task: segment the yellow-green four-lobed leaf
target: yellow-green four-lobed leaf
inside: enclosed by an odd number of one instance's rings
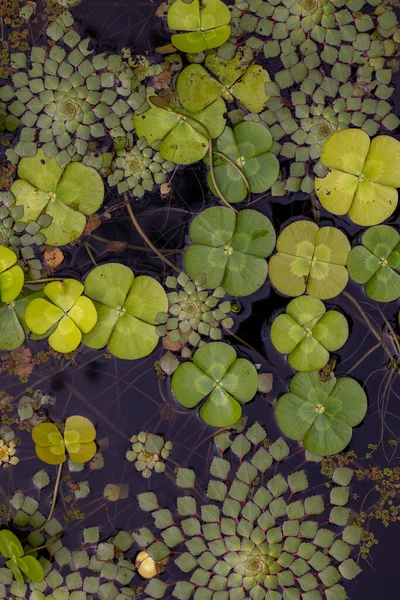
[[[320,228],[313,222],[306,220],[299,220],[288,225],[280,234],[277,241],[277,253],[269,260],[269,275],[272,283],[279,292],[288,296],[299,296],[305,293],[318,299],[328,299],[340,294],[347,285],[348,275],[346,264],[350,248],[349,242],[344,233],[333,227],[324,227]]]
[[[171,39],[172,43],[179,51],[190,53],[196,53],[215,48],[225,43],[231,35],[231,29],[229,25],[231,18],[231,14],[228,7],[220,0],[201,0],[201,6],[199,0],[194,0],[189,3],[182,0],[175,0],[168,10],[168,26],[172,29],[183,33],[174,34]]]
[[[96,431],[90,420],[82,416],[71,416],[66,419],[64,433],[62,434],[56,424],[48,422],[41,423],[33,428],[32,435],[37,455],[40,459],[48,464],[57,465],[66,461],[66,452],[74,463],[84,463],[90,461],[96,453],[96,442],[95,444]]]
[[[100,176],[95,169],[73,161],[64,169],[59,166],[55,158],[48,158],[40,149],[34,157],[24,158],[18,164],[18,179],[13,183],[11,190],[16,200],[16,206],[23,206],[24,213],[20,220],[26,223],[35,222],[43,212],[52,218],[51,224],[40,231],[45,235],[47,243],[54,246],[66,245],[81,236],[86,225],[86,215],[95,213],[102,204],[104,197],[104,185]]]
[[[0,350],[14,350],[22,345],[29,330],[24,320],[24,315],[27,304],[35,298],[44,296],[41,290],[37,292],[24,287],[16,299],[8,303],[4,304],[0,302]]]
[[[400,142],[394,138],[386,135],[378,136],[371,141],[368,135],[363,130],[354,128],[341,131],[334,134],[324,145],[321,156],[322,163],[331,170],[324,178],[315,178],[315,190],[322,205],[333,214],[340,215],[348,214],[349,218],[358,225],[367,226],[379,224],[392,215],[398,205],[398,193],[396,188],[400,186]]]
[[[199,411],[200,418],[210,425],[218,427],[228,427],[234,425],[240,418],[242,414],[242,404],[249,402],[256,394],[258,383],[257,369],[246,359],[238,358],[235,350],[227,344],[222,342],[211,342],[200,347],[193,356],[193,362],[185,362],[178,367],[172,377],[172,390],[179,403],[186,408],[193,408],[203,401]]]
[[[156,333],[156,317],[159,312],[168,312],[168,300],[164,289],[154,278],[147,276],[135,276],[131,269],[118,263],[109,263],[95,268],[89,274],[85,282],[85,292],[93,300],[99,317],[96,326],[88,333],[83,336],[83,343],[89,347],[99,349],[108,346],[109,351],[119,358],[132,360],[144,357],[150,354],[158,344],[159,338]]]
[[[22,268],[18,265],[16,265],[17,261],[16,253],[4,246],[0,246],[0,298],[1,302],[6,304],[12,302],[21,292],[24,282],[24,274]]]
[[[51,347],[58,352],[65,353],[71,352],[78,347],[82,339],[82,335],[91,331],[95,325],[98,317],[94,303],[87,297],[82,295],[85,287],[79,282],[72,279],[64,279],[63,281],[51,282],[46,285],[43,291],[46,298],[35,298],[26,306],[24,317],[27,327],[35,334],[47,336]]]

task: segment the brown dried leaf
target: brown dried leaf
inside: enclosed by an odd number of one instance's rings
[[[127,243],[128,242],[120,241],[112,241],[107,243],[105,247],[105,251],[110,252],[122,252],[126,249]]]
[[[54,269],[62,263],[64,259],[64,255],[60,249],[58,248],[54,248],[51,250],[46,250],[44,254],[44,261],[47,266],[51,269],[53,270]]]
[[[12,352],[14,356],[16,365],[15,371],[15,375],[26,380],[32,372],[33,368],[33,363],[31,362],[32,356],[31,350],[23,346]]]
[[[259,374],[258,375],[258,391],[262,393],[268,393],[272,390],[273,384],[273,374],[271,373],[261,373]]]
[[[90,234],[91,233],[101,225],[101,220],[98,214],[96,213],[97,214],[88,215],[85,229],[82,235],[85,236]]]

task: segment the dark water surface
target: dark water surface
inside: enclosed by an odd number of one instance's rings
[[[170,394],[167,381],[158,380],[153,365],[163,352],[160,346],[150,357],[137,361],[123,361],[86,348],[80,349],[76,365],[51,361],[35,368],[27,385],[56,397],[55,406],[51,408],[51,418],[59,422],[72,414],[83,414],[95,423],[105,465],[103,469],[71,474],[75,482],[89,480],[91,496],[76,503],[85,516],[85,521],[68,521],[64,545],[72,549],[79,548],[83,526],[99,525],[110,534],[121,528],[129,530],[148,525],[148,516],[137,507],[136,494],[150,489],[156,493],[162,506],[174,507],[177,490],[168,478],[155,475],[145,481],[124,458],[131,435],[142,430],[161,433],[174,444],[171,464],[194,468],[205,483],[212,452],[210,437],[215,431],[197,418],[196,414],[179,407]],[[350,374],[365,386],[369,401],[368,413],[362,425],[354,429],[350,448],[362,459],[368,451],[368,444],[380,445],[370,460],[359,461],[362,466],[394,467],[399,465],[399,453],[387,441],[399,438],[400,393],[399,378],[387,369],[387,356],[381,347],[362,360],[363,355],[377,344],[352,302],[342,295],[326,303],[328,308],[336,307],[348,316],[351,331],[349,339],[337,358],[336,376]],[[271,401],[286,391],[293,371],[282,356],[276,352],[269,340],[269,326],[275,313],[289,301],[275,292],[268,283],[249,300],[244,300],[237,334],[257,351],[238,345],[240,353],[253,359],[265,371],[274,374],[274,388],[266,398],[260,395],[243,409],[249,423],[259,420],[272,439],[280,435],[275,423]],[[155,12],[159,3],[146,0],[83,0],[72,12],[84,30],[96,39],[100,47],[116,51],[129,44],[135,52],[150,53],[169,38]],[[187,222],[204,206],[214,203],[206,185],[203,166],[178,170],[173,179],[171,197],[163,200],[156,194],[149,194],[134,207],[143,228],[157,247],[182,249],[186,242]],[[369,562],[359,559],[364,572],[355,580],[345,585],[352,600],[374,600],[382,595],[394,599],[398,597],[398,556],[399,522],[386,527],[374,520],[369,527],[380,543],[372,550]],[[0,491],[4,499],[18,489],[26,491],[32,488],[31,477],[44,466],[35,456],[29,433],[17,433],[22,441],[18,454],[20,461],[18,468],[0,471]],[[314,218],[310,203],[304,195],[279,199],[266,195],[252,206],[271,218],[277,232],[290,218],[302,215]],[[104,243],[90,240],[97,251],[96,262],[119,261],[131,267],[137,273],[151,274],[161,281],[165,274],[164,265],[147,250],[140,251],[129,249],[119,253],[104,252]],[[94,232],[97,236],[138,246],[144,246],[124,211],[118,210]],[[397,321],[398,303],[378,306],[369,300],[360,286],[349,284],[347,290],[362,306],[378,329],[387,332],[380,310],[394,327]],[[66,257],[61,274],[85,276],[93,266],[85,248],[81,246],[63,250]],[[335,219],[322,209],[319,216],[321,224],[340,227],[353,241],[362,231],[344,218]],[[113,503],[103,500],[103,488],[108,483],[129,484],[129,498]],[[1,373],[1,388],[18,400],[25,392],[27,384],[20,384],[16,378]],[[350,490],[358,495],[348,505],[358,513],[366,495],[373,487],[373,482],[359,483],[354,479]],[[319,465],[311,463],[306,467],[310,482],[319,478]],[[119,201],[114,192],[107,197],[104,213]],[[58,501],[56,517],[62,522],[64,512],[63,501]],[[374,503],[378,497],[373,491],[365,501],[365,508]],[[387,224],[399,223],[398,209]],[[51,485],[41,493],[50,500],[52,489]],[[179,265],[183,254],[178,252],[172,257]],[[32,353],[39,347],[31,345]],[[64,482],[62,492],[67,493]]]

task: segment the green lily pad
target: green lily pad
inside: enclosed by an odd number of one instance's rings
[[[269,152],[274,142],[268,129],[259,123],[249,121],[240,123],[232,129],[226,126],[222,134],[213,142],[214,149],[230,158],[245,175],[252,193],[262,193],[269,189],[277,180],[279,173],[279,163],[275,155]],[[240,202],[247,197],[247,189],[242,177],[231,165],[218,156],[214,162],[214,174],[219,189],[225,198],[232,203]],[[214,194],[217,195],[209,172],[208,177],[208,183]]]
[[[241,405],[250,401],[256,393],[258,382],[257,372],[254,366],[246,359],[238,358],[235,350],[227,344],[220,342],[212,342],[204,345],[196,351],[193,357],[193,362],[186,362],[180,365],[172,376],[172,390],[179,403],[186,408],[193,408],[205,399],[200,408],[199,413],[200,418],[210,425],[218,427],[229,427],[235,424],[240,418],[242,414]]]
[[[24,287],[18,297],[14,300],[6,304],[0,303],[0,350],[14,350],[22,345],[29,330],[24,321],[24,314],[27,304],[32,300],[43,296],[42,291],[36,292]]]
[[[366,413],[367,407],[367,398],[363,389],[355,380],[348,378],[341,378],[337,380],[334,376],[327,382],[321,381],[317,370],[306,373],[296,373],[290,383],[290,391],[279,398],[275,411],[275,415],[278,425],[283,433],[289,438],[301,441],[307,450],[318,456],[325,456],[338,453],[346,447],[352,436],[352,429],[362,421]]]
[[[171,29],[184,32],[172,35],[171,40],[172,44],[180,51],[188,53],[196,53],[215,48],[222,45],[229,39],[231,32],[229,24],[231,20],[231,14],[227,6],[220,0],[202,0],[201,9],[199,0],[193,0],[190,4],[181,0],[176,0],[168,9],[168,25]]]
[[[347,265],[350,276],[355,282],[365,285],[365,290],[369,297],[380,302],[390,302],[396,300],[400,297],[400,235],[394,228],[384,225],[379,225],[367,229],[362,237],[362,245],[355,246],[350,252]]]
[[[275,245],[276,236],[272,224],[269,219],[257,211],[245,209],[236,214],[228,208],[222,207],[212,207],[203,211],[195,217],[190,226],[190,236],[193,243],[187,248],[185,255],[185,264],[187,272],[193,280],[199,275],[205,274],[206,278],[204,288],[213,289],[222,286],[229,295],[236,296],[246,296],[252,294],[262,286],[266,280],[268,268],[265,258],[271,253]]]
[[[48,422],[40,423],[33,428],[32,433],[32,438],[35,444],[35,448],[37,455],[40,459],[48,464],[56,465],[65,462],[66,458],[66,450],[74,463],[84,463],[90,461],[96,453],[97,449],[95,441],[96,435],[96,431],[91,421],[84,417],[79,415],[66,418],[64,433],[63,436],[55,423]]]
[[[206,66],[215,74],[216,78],[212,77],[203,66],[194,63],[185,68],[178,77],[176,85],[180,103],[187,111],[198,112],[203,110],[222,96],[225,100],[232,101],[235,97],[248,110],[254,113],[259,113],[264,109],[269,98],[265,91],[265,84],[271,81],[268,72],[259,65],[246,63],[243,59],[243,54],[239,51],[233,60],[227,61],[210,54],[206,61]]]
[[[331,136],[323,146],[321,157],[322,163],[331,170],[323,179],[315,178],[315,191],[322,205],[329,211],[337,215],[347,214],[354,223],[364,226],[376,225],[387,219],[396,209],[398,202],[398,193],[396,188],[400,186],[400,142],[389,136],[378,136],[371,141],[367,133],[360,129],[346,129]]]
[[[321,299],[329,299],[341,293],[346,286],[348,279],[348,273],[345,266],[350,249],[350,245],[345,235],[338,229],[331,227],[323,227],[319,229],[315,223],[305,220],[300,220],[292,223],[285,228],[279,236],[277,242],[277,253],[269,260],[269,273],[272,284],[281,293],[290,296],[299,296],[305,292],[309,295]]]
[[[271,340],[275,348],[280,352],[288,355],[288,362],[295,369],[299,371],[306,371],[319,370],[329,362],[329,351],[335,351],[342,347],[348,338],[349,330],[347,320],[342,314],[334,310],[326,311],[324,304],[318,299],[306,296],[293,299],[287,306],[285,314],[281,314],[273,321],[271,329]]]
[[[40,583],[44,580],[44,573],[43,568],[37,559],[32,556],[24,556],[24,550],[17,536],[9,530],[4,529],[0,531],[0,552],[4,558],[8,558],[6,565],[12,572],[16,581],[23,586],[24,580],[22,572],[32,581]]]
[[[58,352],[65,353],[71,352],[79,346],[82,338],[82,333],[87,333],[91,331],[97,322],[97,313],[94,303],[88,298],[82,295],[84,288],[80,282],[72,279],[65,279],[60,282],[52,282],[46,285],[42,293],[49,299],[41,298],[36,298],[29,302],[25,310],[24,319],[30,330],[35,334],[48,336],[50,346]]]
[[[144,357],[150,354],[158,344],[159,338],[156,332],[156,315],[160,312],[168,312],[168,300],[165,292],[161,285],[153,278],[148,276],[135,276],[131,269],[118,263],[110,263],[94,268],[85,280],[85,293],[94,301],[98,314],[98,322],[91,332],[84,335],[82,341],[86,346],[97,349],[107,346],[110,352],[119,358],[132,360]]]
[[[45,235],[47,243],[54,246],[60,246],[68,244],[82,235],[86,224],[86,216],[97,211],[104,199],[104,186],[101,178],[95,169],[72,161],[64,170],[59,166],[55,158],[49,158],[43,154],[43,150],[39,150],[34,157],[22,159],[18,165],[18,179],[11,185],[11,190],[15,197],[17,206],[23,206],[24,210],[23,216],[19,219],[25,223],[36,222],[39,216],[43,213],[51,217],[53,222],[47,227],[40,230]]]
[[[11,250],[3,246],[0,246],[0,298],[1,302],[6,303],[12,302],[21,292],[24,282],[24,274],[22,268],[18,265],[16,265],[17,259],[16,254]]]
[[[220,98],[214,102],[209,103],[205,109],[195,113],[179,108],[180,115],[168,109],[152,105],[148,111],[140,114],[135,113],[133,120],[137,135],[145,138],[150,145],[160,139],[159,151],[164,159],[177,164],[190,164],[202,159],[208,151],[209,143],[205,130],[191,119],[185,118],[185,115],[192,116],[206,126],[212,138],[218,137],[223,131],[226,121],[223,115],[226,109],[224,101]]]

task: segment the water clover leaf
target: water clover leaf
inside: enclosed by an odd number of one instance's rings
[[[315,178],[315,191],[322,205],[329,211],[337,215],[347,214],[354,223],[365,226],[376,225],[388,218],[396,209],[398,202],[398,194],[396,188],[400,186],[400,142],[389,136],[378,136],[371,141],[367,133],[360,129],[347,129],[336,133],[326,142],[322,149],[321,160],[323,164],[331,170],[323,179]]]
[[[181,105],[187,110],[195,113],[201,111],[222,97],[230,102],[235,96],[250,112],[259,113],[264,109],[269,97],[265,91],[265,83],[270,81],[267,71],[259,65],[252,64],[243,72],[243,67],[237,59],[229,61],[217,58],[205,62],[210,70],[215,72],[215,76],[222,75],[223,83],[209,74],[205,68],[198,64],[189,65],[178,75],[176,86]],[[222,64],[230,65],[230,69],[227,74],[227,68],[222,69]]]
[[[72,279],[65,279],[60,282],[49,282],[42,291],[47,298],[34,298],[26,307],[24,317],[26,324],[33,333],[41,335],[49,334],[49,344],[55,351],[64,353],[71,352],[78,347],[82,339],[82,335],[91,331],[97,322],[97,312],[92,300],[82,294],[85,287],[79,282]]]
[[[187,248],[185,256],[185,264],[187,272],[192,279],[203,273],[206,275],[205,288],[214,289],[222,285],[226,292],[233,296],[246,296],[252,294],[262,286],[266,280],[268,268],[265,259],[273,250],[276,237],[272,224],[269,219],[257,211],[245,209],[236,214],[228,208],[222,207],[212,207],[203,211],[195,217],[190,226],[190,236],[193,243]]]
[[[118,358],[133,360],[147,356],[155,349],[159,340],[156,330],[156,317],[159,312],[168,312],[168,300],[165,292],[161,285],[153,278],[148,276],[135,276],[131,269],[118,263],[109,263],[95,268],[89,274],[85,282],[85,293],[93,300],[98,313],[98,321],[93,330],[83,336],[83,343],[91,348],[100,349],[108,345],[109,351]]]
[[[352,429],[362,421],[366,413],[367,407],[367,398],[363,389],[355,380],[348,378],[341,378],[337,380],[334,376],[327,382],[321,381],[317,370],[305,373],[296,373],[290,383],[290,391],[279,398],[275,411],[277,423],[283,433],[289,438],[301,441],[306,449],[316,455],[325,456],[338,453],[346,447],[352,436]]]
[[[204,128],[189,118],[185,118],[185,115],[192,116],[206,126],[212,138],[218,137],[224,129],[226,120],[223,116],[226,108],[223,100],[219,98],[214,102],[210,102],[204,110],[193,112],[179,108],[179,114],[169,109],[168,105],[155,106],[152,101],[150,109],[143,113],[134,115],[134,123],[137,135],[145,138],[150,145],[156,141],[161,140],[158,150],[164,159],[177,164],[189,164],[201,160],[207,152],[209,147],[209,142]],[[157,99],[157,96],[151,96],[150,99]],[[208,92],[203,89],[204,94]]]
[[[299,371],[306,371],[319,370],[329,362],[329,351],[335,351],[342,347],[348,338],[349,330],[346,318],[340,312],[333,310],[326,311],[324,304],[318,299],[307,296],[303,296],[294,299],[287,305],[285,314],[281,314],[273,321],[271,329],[271,340],[275,348],[280,352],[288,355],[288,362],[295,369]]]
[[[11,250],[4,246],[0,246],[0,298],[1,302],[6,303],[12,302],[21,292],[24,282],[24,274],[22,268],[18,265],[16,265],[17,261],[17,255]]]
[[[168,25],[171,29],[184,32],[172,35],[171,40],[172,44],[180,51],[188,53],[196,53],[218,47],[225,43],[229,38],[231,33],[231,29],[229,25],[231,18],[231,14],[227,6],[220,0],[202,0],[201,9],[199,0],[193,0],[190,4],[181,0],[176,0],[168,9]]]
[[[8,558],[6,565],[12,572],[16,581],[22,585],[24,581],[21,571],[31,580],[38,583],[42,582],[44,579],[44,572],[42,567],[38,560],[32,556],[24,556],[24,551],[20,542],[16,535],[9,531],[4,529],[0,531],[0,552],[4,558]]]
[[[40,459],[48,464],[58,465],[66,461],[66,450],[74,463],[84,463],[90,461],[97,451],[95,440],[96,435],[96,431],[90,420],[82,416],[72,416],[67,418],[65,423],[64,434],[62,435],[56,424],[48,422],[41,423],[35,426],[32,431],[32,438],[35,443],[36,454]]]
[[[348,273],[345,266],[350,249],[350,244],[345,235],[338,229],[331,227],[323,227],[319,229],[315,223],[305,220],[300,220],[290,224],[282,231],[277,240],[277,253],[269,260],[269,273],[272,284],[281,293],[290,296],[299,296],[305,292],[309,295],[321,299],[328,299],[340,294],[348,282]]]
[[[268,129],[259,123],[247,121],[237,124],[233,130],[227,126],[222,133],[214,142],[214,149],[230,158],[243,172],[247,179],[252,193],[261,193],[269,189],[278,178],[279,170],[279,163],[275,155],[270,152],[273,142],[272,137]],[[239,202],[245,199],[247,195],[247,189],[242,177],[229,163],[219,157],[214,160],[214,175],[219,189],[227,200],[232,203]],[[214,194],[216,195],[210,174],[208,174],[208,183]]]
[[[29,330],[24,320],[24,313],[28,303],[35,298],[42,297],[43,295],[42,291],[36,292],[27,288],[23,288],[21,292],[14,301],[6,303],[0,302],[0,350],[14,350],[22,345]]]
[[[350,276],[356,283],[365,284],[365,290],[369,297],[380,302],[389,302],[400,298],[400,235],[394,228],[384,225],[379,225],[367,229],[362,236],[362,244],[355,247],[350,251],[347,264]]]
[[[258,380],[256,368],[246,359],[238,358],[235,350],[230,346],[222,342],[210,342],[200,347],[193,356],[193,362],[186,362],[180,365],[172,377],[172,390],[179,403],[186,408],[193,408],[205,399],[200,408],[199,413],[200,418],[210,425],[218,427],[229,427],[235,424],[241,417],[242,411],[241,405],[250,401],[254,396],[257,390]]]
[[[47,243],[54,246],[60,246],[65,245],[78,238],[83,232],[86,225],[86,215],[96,212],[103,202],[104,194],[104,186],[101,178],[95,169],[73,161],[64,170],[59,166],[55,158],[47,158],[41,149],[34,157],[24,158],[18,164],[18,178],[12,185],[11,190],[15,197],[17,206],[21,206],[25,209],[23,215],[19,220],[27,223],[35,222],[42,213],[51,217],[52,221],[49,226],[41,229],[41,233],[45,235]]]

